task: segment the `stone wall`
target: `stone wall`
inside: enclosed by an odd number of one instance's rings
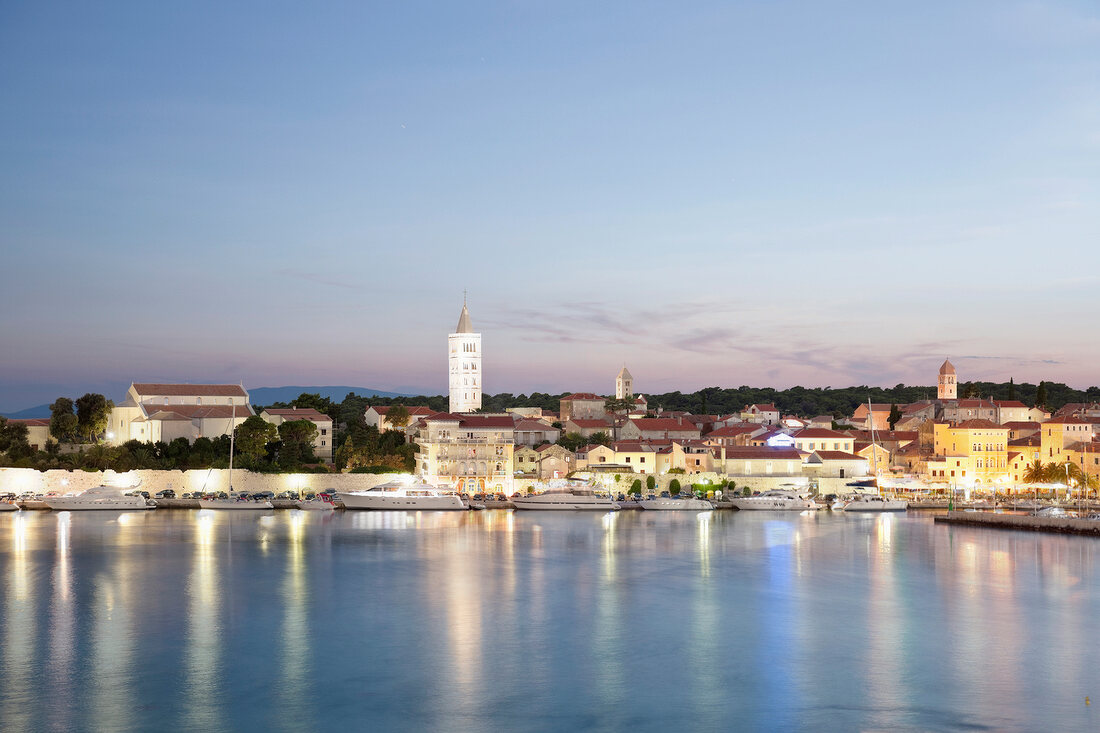
[[[98,472],[51,470],[44,472],[23,468],[0,468],[0,492],[20,494],[25,492],[44,493],[52,492],[63,493],[83,490],[104,484],[121,487],[139,487],[151,494],[164,489],[172,489],[179,493],[202,491],[229,491],[228,469],[174,470],[137,470],[121,473],[112,471]],[[243,470],[234,470],[232,478],[234,491],[271,491],[278,493],[288,490],[297,490],[305,492],[332,489],[339,491],[362,490],[393,479],[402,474],[315,474],[311,473],[271,474],[255,473]]]

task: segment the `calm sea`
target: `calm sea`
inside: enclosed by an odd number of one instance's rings
[[[241,512],[163,510],[137,513],[20,513],[0,515],[0,727],[3,731],[260,730],[568,731],[769,730],[1096,730],[1100,725],[1100,591],[1093,574],[1100,543],[1094,539],[936,526],[927,515],[863,516],[750,512],[574,514],[565,513]]]

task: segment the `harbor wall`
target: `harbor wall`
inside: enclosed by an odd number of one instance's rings
[[[1071,517],[1044,517],[986,512],[977,512],[953,511],[934,518],[935,523],[954,524],[995,528],[1089,535],[1100,536],[1100,521]]]
[[[82,470],[51,470],[43,472],[25,468],[0,468],[0,493],[63,493],[79,491],[101,485],[117,486],[121,488],[138,487],[151,494],[168,488],[180,493],[229,491],[228,469],[172,470],[136,470],[120,473],[111,470],[90,472]],[[234,491],[271,491],[277,493],[288,490],[307,492],[331,489],[339,491],[362,490],[392,480],[401,474],[322,474],[308,473],[266,474],[234,469],[232,477]]]

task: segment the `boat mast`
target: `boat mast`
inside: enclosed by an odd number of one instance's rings
[[[868,401],[868,413],[870,420],[871,426],[873,474],[875,489],[882,493],[879,485],[877,463],[877,444],[871,399],[869,396]]]
[[[228,476],[229,492],[232,492],[232,481],[233,459],[234,448],[235,428],[235,401],[231,396],[232,408],[232,414],[230,426],[230,435],[231,441],[229,459],[229,471]]]

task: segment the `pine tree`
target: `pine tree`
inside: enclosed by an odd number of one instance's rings
[[[1040,381],[1037,390],[1035,401],[1035,407],[1045,408],[1047,397],[1047,391],[1045,383],[1046,382]]]
[[[1007,400],[1016,400],[1016,391],[1014,381],[1014,379],[1010,377],[1010,381],[1008,387],[1008,393]]]

